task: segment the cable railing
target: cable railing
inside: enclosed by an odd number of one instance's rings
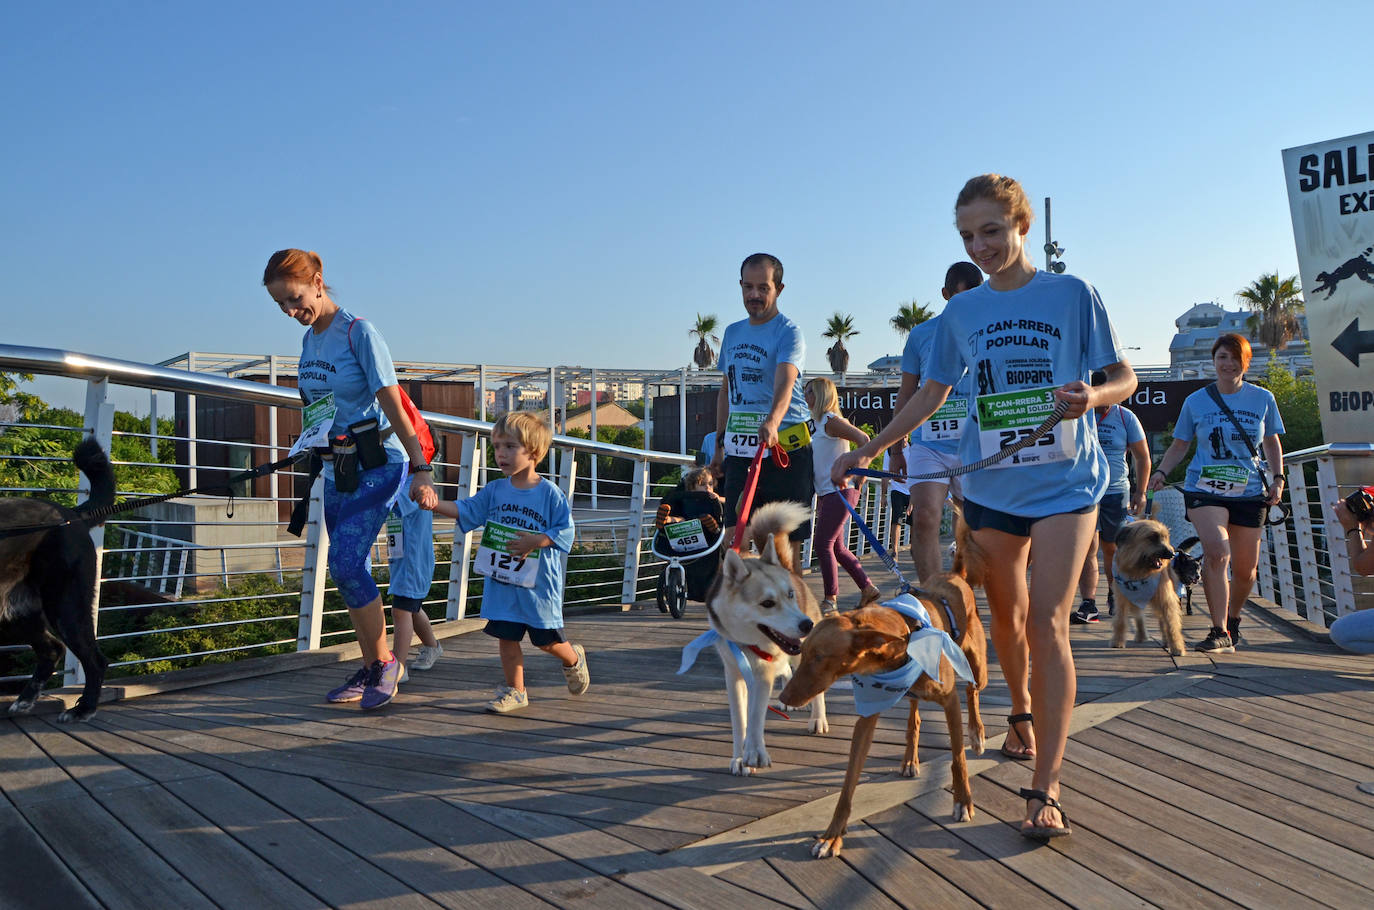
[[[322,479],[305,492],[303,472],[289,470],[245,485],[233,498],[197,494],[116,516],[92,533],[101,563],[97,594],[97,636],[115,675],[161,671],[214,661],[317,648],[352,638],[344,602],[327,578]],[[129,484],[166,470],[184,487],[204,484],[284,455],[293,439],[286,433],[271,433],[269,440],[225,437],[212,412],[239,407],[246,425],[276,429],[282,413],[300,411],[297,391],[262,383],[53,349],[0,344],[0,372],[51,375],[85,385],[80,425],[0,421],[0,466],[28,465],[45,478],[62,471],[66,481],[5,485],[3,495],[55,495],[71,503],[86,497],[86,480],[77,480],[68,455],[83,435],[93,434],[111,456],[119,497],[142,495]],[[659,480],[693,464],[692,456],[635,449],[571,436],[555,436],[545,475],[569,495],[577,528],[572,550],[566,557],[565,607],[628,603],[652,597],[659,562],[648,549]],[[434,460],[438,493],[447,499],[466,498],[501,472],[485,462],[492,423],[425,411],[424,415],[443,448]],[[454,537],[453,521],[435,520],[436,571],[424,608],[435,624],[475,615],[480,609],[482,581],[471,569],[481,529]],[[131,388],[177,395],[178,433],[161,433],[152,418],[141,428],[116,430],[111,389]],[[25,648],[0,650],[0,682],[24,678]],[[309,495],[309,520],[299,540],[284,530],[298,493]],[[389,587],[389,561],[383,533],[373,549],[373,572],[384,595]],[[45,451],[27,451],[24,443],[35,430],[44,433]],[[80,668],[69,654],[66,683],[80,683]],[[599,477],[581,469],[592,458],[602,459]]]

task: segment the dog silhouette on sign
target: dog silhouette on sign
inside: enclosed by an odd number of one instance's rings
[[[1374,262],[1370,262],[1369,255],[1374,252],[1374,247],[1369,247],[1361,254],[1348,260],[1339,266],[1332,272],[1319,272],[1317,276],[1318,284],[1312,291],[1326,291],[1327,300],[1334,294],[1339,283],[1351,277],[1357,277],[1368,284],[1374,284]]]

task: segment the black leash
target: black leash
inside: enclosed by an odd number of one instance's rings
[[[232,488],[234,484],[268,475],[291,465],[298,457],[288,457],[283,459],[239,472],[219,482],[179,490],[171,493],[130,499],[95,508],[85,509],[78,505],[74,510],[80,517],[81,522],[89,526],[99,525],[111,516],[197,493],[215,493],[227,496],[226,515],[232,519],[234,495]],[[0,539],[42,532],[72,524],[75,519],[68,519],[58,522],[0,528]],[[320,469],[312,465],[311,479],[318,474]],[[293,510],[292,523],[294,527],[296,515]],[[293,533],[299,537],[299,531]],[[300,510],[299,502],[296,511]]]

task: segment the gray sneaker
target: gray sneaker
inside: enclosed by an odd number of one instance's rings
[[[584,647],[575,643],[572,647],[578,658],[578,662],[573,666],[563,668],[569,691],[574,695],[579,695],[586,692],[590,682]]]
[[[441,643],[436,642],[436,645],[432,647],[423,645],[419,647],[416,657],[410,663],[410,668],[419,671],[425,671],[431,669],[444,652],[443,648]]]
[[[369,710],[385,706],[399,691],[399,682],[404,666],[396,656],[387,662],[375,661],[368,669],[368,676],[359,706],[364,710]]]
[[[528,707],[528,697],[526,692],[520,691],[505,685],[500,685],[497,689],[494,698],[487,703],[486,710],[493,713],[506,713]]]

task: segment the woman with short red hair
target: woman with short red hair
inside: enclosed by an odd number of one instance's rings
[[[1217,382],[1190,395],[1184,402],[1174,429],[1174,440],[1151,475],[1149,487],[1153,492],[1162,489],[1170,472],[1183,461],[1194,439],[1198,442],[1184,482],[1185,505],[1204,550],[1202,581],[1212,620],[1210,633],[1195,647],[1203,653],[1233,652],[1238,643],[1241,612],[1255,581],[1263,525],[1268,508],[1280,500],[1283,487],[1283,453],[1278,437],[1285,429],[1274,397],[1268,389],[1242,381],[1252,357],[1250,342],[1239,334],[1222,334],[1211,348]],[[1264,476],[1256,453],[1263,452],[1272,482]]]

